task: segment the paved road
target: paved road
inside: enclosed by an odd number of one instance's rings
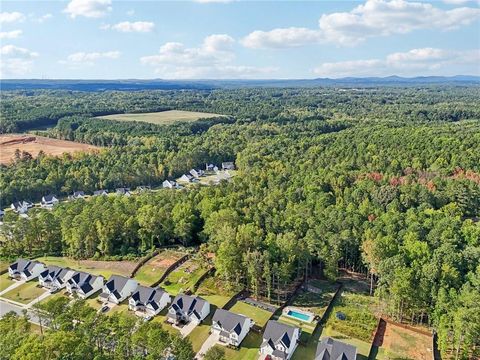
[[[24,308],[4,301],[0,299],[0,317],[2,317],[6,314],[11,311],[15,312],[21,316],[23,316],[23,312]],[[37,324],[39,324],[39,318],[31,311],[27,311],[27,313],[30,318],[30,322]]]

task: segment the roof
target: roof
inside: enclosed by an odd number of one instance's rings
[[[226,310],[221,309],[217,309],[213,317],[212,321],[217,324],[225,331],[231,333],[233,332],[239,335],[246,324],[248,318],[242,315],[236,314]]]
[[[131,190],[128,188],[120,187],[122,188],[116,188],[116,192],[119,194],[125,194],[129,192]]]
[[[183,294],[178,294],[173,301],[171,307],[177,312],[185,313],[187,316],[192,314],[200,318],[198,312],[203,308],[207,301],[197,296],[191,296]]]
[[[20,258],[15,262],[9,266],[12,270],[15,270],[20,271],[27,267],[27,266],[31,261],[26,259]]]
[[[68,272],[72,270],[68,268],[57,267],[59,266],[49,265],[40,275],[41,277],[45,277],[49,276],[53,279],[52,280],[56,279],[61,283],[63,283],[63,279]]]
[[[264,340],[264,344],[269,343],[272,348],[275,348],[275,345],[279,343],[283,343],[285,347],[290,348],[291,341],[295,332],[298,328],[293,326],[287,325],[273,320],[269,320],[265,329],[263,336]]]
[[[356,347],[353,346],[334,339],[330,337],[322,338],[322,341],[318,343],[315,360],[355,360],[357,351],[356,352]]]
[[[105,287],[112,293],[116,296],[119,295],[118,292],[122,290],[129,281],[134,281],[132,279],[117,275],[112,275],[106,283],[105,282]]]
[[[17,210],[23,207],[28,207],[31,203],[27,201],[16,201],[18,202],[14,202],[13,201],[12,206]]]
[[[94,193],[92,194],[96,195],[100,195],[108,193],[107,190],[106,190],[100,189],[102,190],[98,190],[94,191]]]
[[[92,284],[101,276],[96,276],[88,273],[76,271],[73,275],[68,281],[71,284],[77,284],[81,290],[85,293],[86,293],[90,292],[93,288]]]
[[[132,299],[136,301],[137,304],[141,304],[145,305],[151,304],[155,308],[159,307],[157,305],[160,300],[166,292],[161,288],[153,288],[139,285],[136,290],[132,295]]]
[[[75,191],[73,194],[73,196],[83,196],[85,195],[84,191]]]
[[[52,194],[47,195],[43,196],[43,199],[42,200],[46,202],[49,202],[54,200],[55,198],[56,200],[56,196]]]

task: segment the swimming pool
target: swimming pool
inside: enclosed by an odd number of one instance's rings
[[[288,316],[294,317],[303,321],[308,321],[310,320],[310,316],[306,314],[291,310],[290,309],[287,313]]]
[[[310,323],[313,321],[315,315],[311,312],[300,309],[293,307],[288,307],[283,310],[283,315],[286,316],[305,322]]]

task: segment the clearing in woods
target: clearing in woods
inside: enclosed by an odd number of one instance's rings
[[[220,117],[225,116],[220,114],[197,112],[174,110],[160,112],[144,113],[116,114],[96,117],[98,118],[119,121],[135,121],[151,123],[159,125],[166,125],[171,124],[177,122],[192,122],[204,118],[209,118]]]
[[[59,156],[65,153],[70,153],[92,151],[100,148],[92,145],[84,144],[71,141],[62,140],[27,134],[7,134],[3,135],[0,135],[0,164],[8,164],[13,162],[16,149],[30,153],[35,158],[41,150],[48,155]]]

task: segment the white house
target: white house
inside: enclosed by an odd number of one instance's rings
[[[314,360],[340,359],[343,360],[355,360],[357,353],[356,347],[349,344],[344,343],[338,340],[329,337],[324,338],[318,343],[316,353]]]
[[[193,176],[185,174],[181,176],[178,180],[179,182],[183,182],[190,183],[192,181],[193,177]]]
[[[28,210],[29,208],[33,207],[33,204],[27,201],[19,201],[11,204],[11,209],[15,212],[19,214],[25,214]]]
[[[167,318],[167,322],[174,323],[173,324],[195,322],[193,323],[199,324],[210,312],[210,304],[205,300],[197,296],[191,296],[183,294],[180,294],[175,297],[168,311]]]
[[[129,309],[134,311],[145,312],[145,314],[149,316],[153,316],[157,314],[166,307],[171,300],[171,298],[169,294],[161,288],[153,288],[139,285],[132,295],[129,300]]]
[[[196,169],[191,169],[189,173],[195,178],[198,178],[204,175],[204,171],[199,169],[198,170]]]
[[[130,189],[131,188],[126,188],[122,187],[120,188],[116,188],[116,194],[119,195],[127,196],[131,196]]]
[[[221,309],[217,309],[212,320],[212,333],[219,335],[219,340],[228,345],[239,347],[241,343],[253,325],[253,321],[249,318],[245,316],[233,313],[229,311]]]
[[[48,266],[44,271],[40,273],[39,277],[39,284],[43,287],[50,289],[61,289],[65,287],[67,282],[73,275],[75,271],[69,268],[64,268],[56,266]]]
[[[222,162],[222,170],[235,170],[235,166],[233,162]]]
[[[213,164],[209,164],[207,163],[205,167],[205,170],[208,171],[214,171],[214,168],[217,167]]]
[[[72,276],[67,282],[66,286],[67,290],[71,295],[76,295],[81,298],[85,299],[101,289],[102,289],[104,283],[104,279],[102,276],[98,276],[92,275],[88,273],[76,271]]]
[[[138,286],[138,282],[130,278],[122,276],[116,275],[112,275],[103,287],[103,291],[100,298],[106,301],[118,304],[120,303],[128,297],[136,290]]]
[[[291,358],[298,344],[300,333],[300,328],[284,324],[273,320],[269,320],[265,329],[263,336],[263,340],[260,349],[260,353],[266,356],[268,356],[273,360],[286,360]]]
[[[93,196],[99,196],[106,195],[109,193],[107,192],[109,191],[105,190],[101,189],[103,190],[98,190],[94,191]]]
[[[73,192],[73,194],[69,196],[69,198],[70,200],[83,199],[85,198],[85,194],[84,191],[77,191]]]
[[[57,199],[55,195],[50,194],[50,195],[43,196],[41,200],[41,206],[45,208],[51,208],[59,202],[58,197]]]
[[[175,189],[179,188],[179,186],[175,181],[171,180],[165,180],[164,182],[163,180],[162,187],[164,188]]]
[[[13,278],[26,281],[36,278],[45,270],[45,265],[41,262],[23,259],[20,258],[14,263],[9,266],[8,271],[10,277]]]

